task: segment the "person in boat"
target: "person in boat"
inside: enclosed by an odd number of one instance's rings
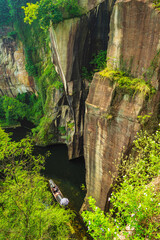
[[[55,193],[58,192],[58,187],[55,185],[53,188],[53,190]]]

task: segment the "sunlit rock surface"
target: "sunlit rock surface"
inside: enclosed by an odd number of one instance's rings
[[[15,96],[19,93],[21,93],[29,91],[34,91],[34,82],[32,77],[30,77],[25,69],[25,59],[23,47],[21,43],[17,44],[17,42],[12,38],[7,37],[7,32],[11,30],[8,28],[2,28],[4,29],[0,29],[0,95],[4,95]]]
[[[86,9],[88,11],[94,8],[101,3],[105,1],[106,0],[79,0],[79,5],[83,7],[82,8]]]
[[[137,118],[143,106],[144,98],[142,94],[137,94],[133,99],[128,95],[123,95],[108,78],[103,77],[96,73],[91,85],[86,103],[85,123],[84,132],[84,154],[86,166],[86,173],[87,195],[88,196],[92,195],[96,200],[98,206],[104,210],[109,189],[112,182],[111,175],[115,173],[115,164],[114,160],[118,158],[124,147],[127,149],[130,145],[136,133],[140,128]]]
[[[128,69],[137,77],[141,77],[146,71],[150,66],[153,60],[160,49],[160,15],[158,11],[153,8],[152,4],[147,1],[143,0],[117,0],[113,10],[110,26],[111,30],[109,36],[110,37],[109,46],[108,50],[109,64],[115,67],[122,67]]]

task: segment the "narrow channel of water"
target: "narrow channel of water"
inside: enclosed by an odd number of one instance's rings
[[[68,157],[67,146],[63,144],[56,144],[58,145],[54,145],[46,147],[35,147],[36,155],[40,154],[44,156],[47,151],[51,153],[49,157],[46,159],[45,171],[44,172],[45,177],[49,179],[52,178],[60,188],[65,196],[70,200],[70,204],[72,209],[76,210],[77,213],[79,211],[84,199],[85,193],[81,189],[81,185],[86,183],[85,182],[85,166],[83,157],[76,159],[72,160],[68,160]],[[14,141],[18,141],[26,136],[27,133],[29,133],[29,130],[25,128],[21,127],[16,127],[18,128],[10,128],[5,130],[6,132],[11,133],[12,133],[12,136],[11,136]]]

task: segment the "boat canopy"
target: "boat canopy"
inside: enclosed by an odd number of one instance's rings
[[[66,206],[68,205],[69,201],[67,198],[62,198],[62,200],[60,202],[61,205]]]

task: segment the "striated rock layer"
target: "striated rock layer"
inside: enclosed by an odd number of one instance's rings
[[[107,49],[109,59],[108,63],[108,67],[117,68],[117,67],[130,72],[136,77],[143,77],[147,80],[150,80],[157,91],[155,95],[151,97],[147,100],[142,94],[138,93],[132,98],[118,90],[117,86],[107,78],[103,77],[99,74],[95,75],[90,87],[88,97],[86,101],[86,107],[84,133],[84,154],[86,166],[86,173],[87,197],[91,195],[96,199],[97,205],[104,209],[107,203],[107,195],[110,189],[110,185],[112,181],[110,172],[116,174],[116,170],[113,162],[116,158],[117,160],[124,146],[127,152],[137,132],[141,127],[137,120],[137,116],[152,113],[155,120],[160,112],[160,108],[159,104],[160,100],[160,64],[159,52],[160,42],[160,15],[148,2],[141,0],[122,0],[115,3],[111,18],[108,51]],[[154,128],[154,123],[148,127]]]
[[[53,55],[53,62],[55,66],[57,71],[60,75],[62,80],[63,80],[66,96],[72,117],[70,121],[74,121],[74,128],[72,128],[72,132],[70,140],[68,144],[69,148],[69,159],[78,157],[83,154],[83,140],[84,118],[84,103],[87,96],[88,90],[86,83],[82,79],[81,72],[82,74],[82,67],[88,67],[94,53],[96,53],[100,50],[104,50],[107,48],[109,28],[109,21],[112,8],[112,4],[107,1],[102,2],[101,4],[96,7],[95,6],[102,1],[88,1],[88,5],[92,3],[95,8],[90,11],[87,15],[77,18],[66,20],[60,23],[55,27],[50,29],[51,46]]]
[[[2,28],[4,29],[0,29],[0,95],[4,95],[15,96],[19,93],[21,93],[29,91],[34,91],[34,82],[32,77],[30,77],[25,69],[25,58],[22,44],[20,43],[19,42],[19,46],[16,41],[12,38],[7,37],[7,32],[11,31],[11,29],[6,27]]]
[[[88,196],[92,195],[97,201],[97,205],[104,209],[106,202],[108,192],[110,188],[110,184],[112,183],[111,174],[115,172],[114,160],[119,158],[118,157],[125,145],[126,150],[130,145],[136,133],[140,128],[137,118],[143,108],[144,96],[138,93],[135,98],[131,99],[129,95],[123,95],[109,79],[101,76],[100,74],[96,74],[91,85],[88,97],[86,101],[86,109],[84,133],[84,152],[86,167],[86,173],[87,195]]]
[[[141,77],[146,71],[150,66],[153,60],[160,49],[160,13],[153,8],[152,4],[147,1],[143,0],[120,0],[116,2],[111,19],[110,28],[111,28],[109,46],[108,51],[109,63],[114,67],[122,67],[130,70],[132,74],[137,77]]]

